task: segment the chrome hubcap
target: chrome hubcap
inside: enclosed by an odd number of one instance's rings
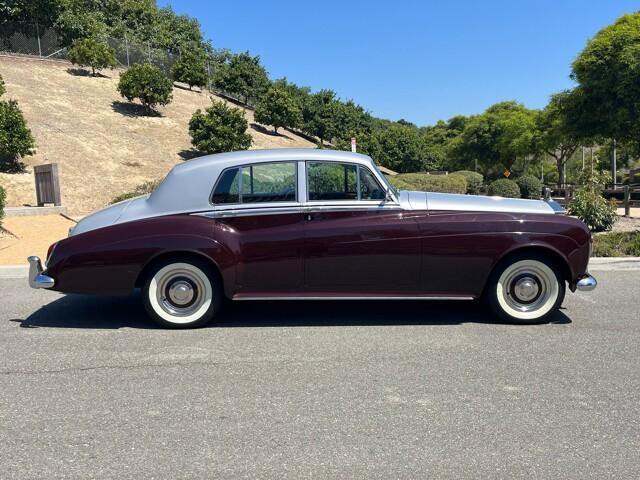
[[[555,278],[550,278],[546,271],[533,265],[530,265],[506,271],[500,281],[503,291],[503,296],[507,304],[512,308],[521,312],[532,312],[537,310],[547,303],[551,296],[554,289]]]
[[[186,281],[180,280],[173,283],[169,288],[169,301],[174,304],[181,306],[189,303],[193,299],[194,295],[194,289],[190,283]]]
[[[540,288],[534,278],[529,277],[525,277],[515,282],[514,289],[515,296],[521,301],[528,302],[534,299],[539,292]]]

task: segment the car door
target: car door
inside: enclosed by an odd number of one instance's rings
[[[224,233],[226,245],[233,249],[236,259],[236,293],[243,295],[281,294],[301,290],[303,283],[303,265],[302,258],[304,217],[298,195],[298,167],[296,161],[263,163],[232,168],[222,173],[213,193],[212,200],[216,205],[215,210],[217,221]]]
[[[305,166],[307,181],[307,200],[305,207],[304,240],[304,267],[305,291],[314,294],[372,295],[381,294],[403,294],[414,293],[419,287],[420,261],[420,243],[417,223],[411,218],[406,217],[397,203],[385,201],[386,191],[369,168],[364,165],[334,162],[308,161]]]

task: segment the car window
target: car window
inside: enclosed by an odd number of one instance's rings
[[[360,178],[360,200],[384,200],[387,195],[373,174],[368,168],[360,166],[359,168]]]
[[[296,200],[296,162],[280,162],[276,163],[259,164],[242,167],[241,192],[241,203],[283,202]]]
[[[212,203],[217,204],[240,203],[239,190],[239,181],[240,175],[238,174],[239,168],[235,168],[224,171],[215,187],[212,197]]]
[[[357,166],[352,164],[344,164],[332,162],[308,162],[308,181],[309,199],[313,201],[322,200],[358,200],[357,183]]]

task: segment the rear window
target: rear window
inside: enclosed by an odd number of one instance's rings
[[[297,201],[296,162],[277,162],[275,163],[267,163],[245,166],[228,170],[222,174],[214,190],[212,197],[212,202],[217,204],[282,202]]]

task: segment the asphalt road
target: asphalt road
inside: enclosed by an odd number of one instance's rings
[[[328,478],[639,478],[640,470],[640,271],[597,273],[601,284],[594,293],[568,294],[563,310],[550,324],[524,327],[499,324],[477,305],[469,303],[384,302],[308,303],[251,303],[229,305],[217,326],[193,331],[168,331],[157,328],[145,318],[137,298],[109,299],[61,295],[27,289],[25,280],[0,280],[0,478]]]

